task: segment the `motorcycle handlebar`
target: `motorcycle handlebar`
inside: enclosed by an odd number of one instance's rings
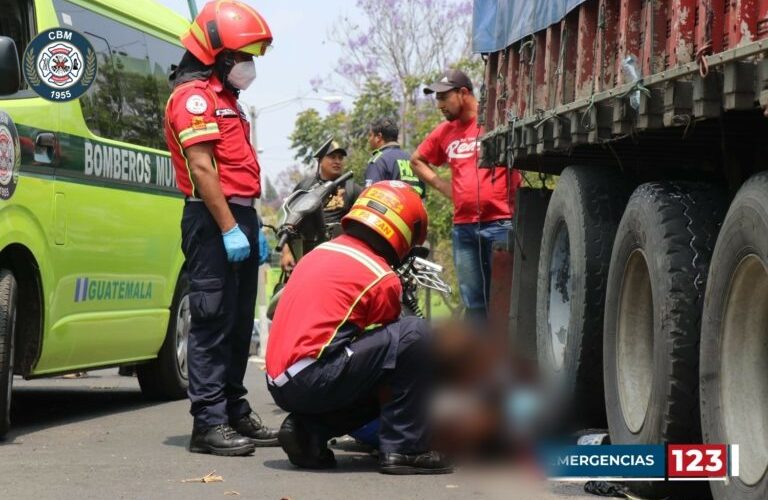
[[[288,240],[289,236],[288,232],[283,232],[283,233],[280,237],[276,246],[276,251],[281,252]]]
[[[334,188],[337,187],[347,180],[351,178],[353,176],[353,172],[350,171],[345,173],[335,180],[333,182],[331,186]]]
[[[347,172],[333,181],[327,182],[316,186],[308,191],[306,195],[310,193],[323,199],[335,189],[353,176],[353,172]],[[293,227],[298,224],[303,216],[302,214],[291,214],[278,230],[279,239],[276,248],[277,251],[281,251],[284,246],[288,241]]]

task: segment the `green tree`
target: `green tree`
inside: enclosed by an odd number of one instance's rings
[[[341,111],[322,117],[316,109],[312,108],[300,112],[297,116],[293,131],[289,138],[291,142],[291,147],[295,152],[294,158],[307,166],[315,166],[315,161],[313,157],[316,150],[331,136],[343,143],[346,138],[346,124],[349,118],[345,112]]]
[[[311,172],[306,165],[300,164],[293,164],[280,172],[276,179],[275,186],[280,203],[291,193],[296,185],[300,180]]]
[[[373,78],[366,83],[362,92],[355,100],[351,111],[338,111],[322,117],[316,109],[308,109],[298,114],[291,137],[291,146],[295,153],[294,159],[314,168],[315,162],[313,154],[320,145],[332,136],[344,146],[349,155],[346,161],[346,168],[353,172],[358,182],[362,182],[365,167],[370,157],[370,153],[367,138],[369,126],[375,119],[383,117],[397,117],[398,104],[394,99],[391,86],[377,78]]]
[[[379,78],[374,77],[367,81],[362,91],[355,100],[353,107],[349,115],[345,134],[349,155],[347,162],[347,168],[353,171],[358,182],[363,180],[365,168],[371,155],[368,143],[368,134],[371,123],[377,119],[387,117],[398,121],[398,103],[394,98],[391,85],[383,82]]]

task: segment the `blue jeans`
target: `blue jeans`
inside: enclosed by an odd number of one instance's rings
[[[460,224],[455,224],[453,228],[453,254],[461,298],[466,308],[466,318],[471,321],[484,322],[487,317],[487,308],[489,300],[492,248],[494,241],[506,241],[512,225],[511,220],[504,219],[488,222]]]

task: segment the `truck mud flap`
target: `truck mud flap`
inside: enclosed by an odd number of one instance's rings
[[[552,191],[542,189],[522,188],[517,191],[514,221],[514,238],[512,242],[513,266],[510,303],[509,308],[508,334],[514,354],[519,358],[535,363],[536,359],[536,295],[530,292],[536,288],[539,258],[543,225]]]

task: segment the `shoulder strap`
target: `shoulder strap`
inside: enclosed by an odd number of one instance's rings
[[[369,164],[375,162],[382,156],[383,152],[381,149],[376,149],[372,154],[368,161]]]

